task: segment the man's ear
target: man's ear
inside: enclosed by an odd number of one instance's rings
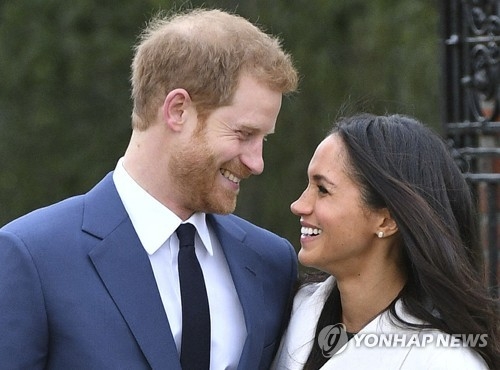
[[[392,217],[387,208],[385,208],[379,211],[381,216],[379,225],[375,233],[379,238],[383,237],[387,237],[396,234],[398,231],[398,227],[396,221]]]
[[[193,106],[192,101],[188,92],[183,89],[179,88],[173,90],[168,93],[164,101],[162,108],[162,115],[163,123],[167,125],[169,129],[176,131],[180,131],[186,121],[186,116],[188,109]]]

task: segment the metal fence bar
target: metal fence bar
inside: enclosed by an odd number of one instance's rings
[[[493,296],[498,297],[498,248],[497,244],[498,232],[497,207],[498,183],[487,183],[487,203],[488,207],[487,212],[487,226],[488,254],[488,279],[490,290]]]
[[[478,200],[478,209],[480,213],[481,240],[487,262],[488,282],[493,295],[498,296],[499,276],[499,256],[500,240],[498,215],[500,211],[500,53],[500,0],[469,1],[465,0],[445,0],[441,3],[442,71],[443,90],[442,119],[445,135],[455,156]]]

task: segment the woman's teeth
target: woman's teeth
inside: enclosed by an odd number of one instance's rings
[[[305,236],[313,236],[318,235],[322,233],[322,230],[317,228],[303,227],[301,227],[301,234]]]

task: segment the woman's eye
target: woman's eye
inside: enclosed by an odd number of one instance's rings
[[[318,185],[318,191],[323,194],[328,194],[328,192],[326,188],[324,186]]]

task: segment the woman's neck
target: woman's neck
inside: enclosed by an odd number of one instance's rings
[[[368,273],[337,279],[337,282],[340,293],[342,312],[342,320],[348,332],[357,333],[390,305],[397,297],[404,286],[406,281],[406,275],[396,266],[385,266],[383,273],[372,274]]]

